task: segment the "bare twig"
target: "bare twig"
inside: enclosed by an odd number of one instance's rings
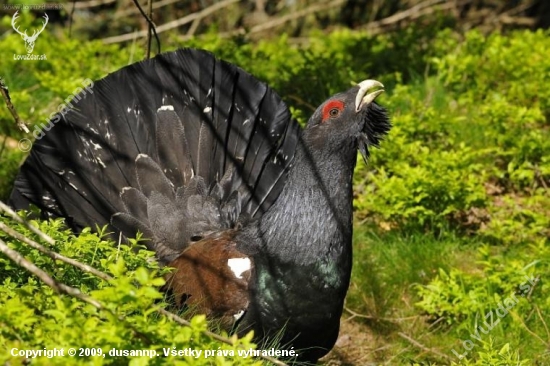
[[[161,33],[181,26],[192,22],[196,19],[205,17],[221,9],[230,5],[238,2],[240,0],[225,0],[210,6],[200,11],[167,23],[157,27],[155,32],[159,34]],[[116,43],[127,41],[132,39],[136,36],[139,37],[145,37],[148,33],[145,31],[139,31],[135,36],[133,32],[121,35],[105,38],[104,37],[103,42],[107,44]]]
[[[98,309],[107,311],[129,326],[136,335],[149,343],[153,343],[143,333],[138,330],[131,324],[126,321],[123,317],[118,315],[113,311],[105,307],[98,301],[88,295],[83,293],[78,289],[64,284],[57,281],[44,271],[33,264],[16,251],[8,247],[6,243],[0,239],[0,252],[4,253],[7,257],[37,277],[48,286],[53,289],[56,293],[69,295],[93,306]]]
[[[151,58],[150,57],[151,41],[151,33],[153,30],[153,23],[148,21],[148,25],[147,46],[147,59]],[[153,12],[152,5],[152,0],[148,0],[148,19],[152,20],[152,10]],[[159,44],[159,52],[157,53],[160,53],[160,41]],[[158,39],[158,34],[157,36],[157,41]]]
[[[4,82],[0,77],[0,92],[2,95],[6,103],[8,109],[12,115],[19,129],[26,133],[30,132],[28,128],[24,122],[22,121],[17,112],[11,100],[11,99],[8,88]]]
[[[71,10],[69,16],[69,24],[68,37],[71,38],[73,21],[75,8],[76,0],[73,0],[72,3]]]
[[[10,236],[26,244],[33,248],[38,250],[53,259],[61,261],[73,266],[87,273],[93,274],[93,275],[106,281],[109,281],[113,279],[112,277],[86,264],[77,261],[71,258],[66,257],[56,252],[52,251],[38,243],[30,239],[8,226],[1,222],[0,223],[0,230],[4,232]]]
[[[6,256],[18,265],[22,267],[37,277],[48,286],[52,288],[56,292],[62,294],[66,294],[79,299],[99,309],[104,309],[103,305],[99,302],[77,289],[58,282],[55,280],[44,271],[37,267],[31,262],[27,260],[20,254],[16,251],[8,247],[6,243],[0,239],[0,252],[4,253]]]
[[[380,20],[371,22],[366,25],[367,28],[377,28],[384,25],[393,24],[410,17],[420,13],[420,11],[426,8],[430,8],[435,5],[445,2],[445,0],[428,0],[420,3],[406,10],[402,11]],[[456,4],[450,4],[454,6]]]
[[[114,3],[118,0],[91,0],[90,1],[80,2],[76,2],[74,6],[78,9],[85,9]]]
[[[402,338],[406,340],[414,346],[426,352],[434,354],[447,360],[451,359],[451,357],[440,352],[434,349],[428,348],[404,333],[398,331],[398,335]]]
[[[311,14],[335,7],[344,4],[347,0],[336,0],[331,2],[322,4],[315,4],[307,8],[301,10],[264,23],[257,25],[253,27],[248,31],[242,28],[234,30],[229,32],[219,33],[218,36],[223,37],[230,37],[239,34],[246,33],[251,34],[261,32],[281,25],[287,22],[301,18]],[[183,41],[191,37],[185,36],[184,35]]]
[[[420,316],[415,316],[399,318],[389,318],[373,316],[366,315],[358,313],[346,307],[343,309],[351,314],[351,316],[345,320],[346,322],[355,318],[359,318],[371,320],[376,320],[392,322],[398,322],[407,320],[411,320],[419,317]]]
[[[366,24],[364,28],[375,34],[380,32],[389,27],[397,24],[402,21],[407,19],[409,21],[417,19],[423,16],[429,15],[437,11],[441,11],[455,9],[459,6],[466,4],[473,0],[465,0],[454,2],[446,2],[439,0],[428,0],[406,10],[395,14],[386,18]]]
[[[141,14],[146,20],[148,24],[148,29],[146,34],[147,36],[147,43],[146,58],[148,59],[150,58],[151,40],[151,32],[153,33],[157,42],[158,53],[162,52],[161,51],[160,42],[157,32],[156,28],[150,16],[145,13],[137,0],[132,0],[136,6],[139,10]],[[132,37],[129,39],[135,39],[135,33],[128,33]],[[150,14],[152,13],[152,10],[149,6]]]
[[[535,333],[531,330],[529,328],[525,323],[521,317],[515,312],[511,310],[510,313],[515,320],[519,321],[519,322],[527,332],[537,339],[543,344],[548,347],[549,345],[549,343],[543,339],[537,334]]]
[[[1,201],[0,202],[0,211],[4,212],[15,221],[22,224],[35,234],[42,240],[51,245],[55,245],[55,241],[51,237],[44,233],[40,230],[32,225],[28,222],[20,217],[8,206]]]
[[[116,12],[115,16],[118,18],[122,18],[126,16],[138,13],[140,11],[135,8],[132,7],[127,9],[121,10]],[[182,0],[160,0],[162,1],[157,1],[152,4],[152,9],[155,10],[174,3],[180,2]]]
[[[536,305],[534,305],[534,306],[541,321],[542,322],[547,334],[548,338],[548,343],[550,346],[550,332],[547,325],[545,320],[544,319],[538,306]]]
[[[297,19],[304,17],[308,15],[329,9],[335,7],[342,5],[347,1],[345,0],[337,0],[326,3],[318,4],[313,5],[301,10],[292,13],[262,24],[256,25],[250,29],[250,33],[255,33],[270,29],[288,22]]]
[[[532,285],[526,297],[528,301],[529,299],[530,301],[533,292],[537,284],[540,280],[540,275],[537,275],[534,281],[533,286]]]
[[[192,23],[188,30],[186,34],[186,36],[190,38],[193,37],[202,19],[203,18],[196,18]]]

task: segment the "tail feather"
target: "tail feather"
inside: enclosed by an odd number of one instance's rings
[[[183,125],[174,110],[167,107],[161,107],[157,113],[156,132],[157,156],[167,177],[177,188],[186,185],[190,180],[193,175],[193,169],[189,146]]]
[[[147,210],[147,199],[145,195],[139,190],[132,187],[124,187],[121,193],[121,196],[126,212],[132,212],[136,217],[140,221],[144,222],[148,219]]]
[[[66,217],[70,226],[77,230],[85,226],[112,224],[127,236],[141,230],[155,242],[149,245],[159,251],[166,250],[169,256],[188,244],[180,242],[233,225],[243,217],[256,217],[268,210],[284,186],[287,172],[292,163],[300,129],[279,97],[264,84],[234,65],[215,59],[211,53],[198,50],[185,49],[157,56],[153,59],[128,66],[95,83],[90,92],[73,100],[69,111],[53,118],[60,120],[36,143],[18,176],[9,202],[16,208],[26,208],[31,203],[40,207],[45,215]]]
[[[154,193],[159,193],[167,197],[172,198],[174,197],[173,183],[170,182],[158,164],[148,156],[140,153],[136,159],[136,174],[140,190],[145,196],[149,197]]]

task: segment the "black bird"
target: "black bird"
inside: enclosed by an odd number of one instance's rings
[[[46,217],[64,217],[68,225],[77,232],[85,226],[108,225],[117,236],[134,237],[139,230],[147,239],[146,246],[155,252],[160,262],[176,269],[167,277],[167,288],[175,295],[177,303],[221,320],[224,325],[242,335],[253,328],[257,342],[276,336],[283,329],[281,343],[298,351],[300,360],[315,362],[333,347],[339,331],[339,321],[350,278],[352,259],[352,178],[358,149],[367,159],[370,146],[376,146],[391,127],[386,112],[373,101],[382,91],[382,83],[368,79],[345,92],[334,95],[317,108],[303,131],[291,117],[288,108],[274,91],[241,69],[201,50],[183,49],[125,67],[95,83],[88,93],[74,99],[71,107],[51,119],[56,123],[34,145],[17,178],[9,201],[14,208],[23,209],[32,204],[38,206]]]

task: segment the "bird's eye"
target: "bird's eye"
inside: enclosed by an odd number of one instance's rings
[[[322,111],[322,121],[324,122],[331,118],[334,118],[339,117],[345,106],[343,101],[338,100],[332,100],[325,105]]]

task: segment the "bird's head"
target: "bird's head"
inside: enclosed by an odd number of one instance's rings
[[[359,150],[366,160],[369,155],[369,146],[378,146],[380,141],[388,132],[391,126],[385,109],[373,102],[384,90],[380,82],[373,80],[366,80],[346,91],[333,96],[319,106],[309,121],[306,128],[306,138],[318,148],[327,151],[336,151],[349,146]]]

